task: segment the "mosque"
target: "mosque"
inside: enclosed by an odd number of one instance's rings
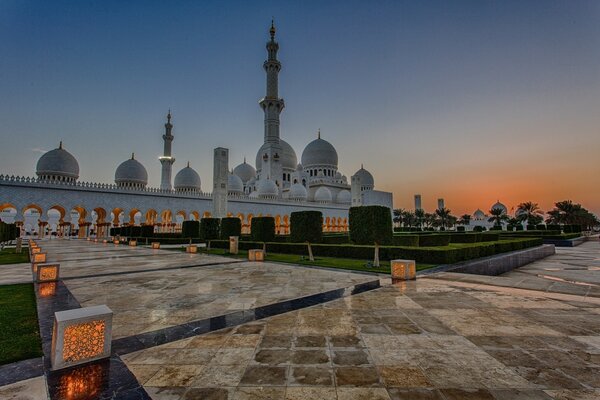
[[[244,229],[248,230],[252,216],[271,215],[276,216],[276,227],[279,233],[287,233],[289,229],[289,216],[293,211],[310,209],[324,212],[324,231],[345,231],[348,227],[348,210],[350,206],[378,204],[392,208],[392,193],[375,190],[373,175],[361,166],[349,179],[338,170],[338,154],[334,146],[319,135],[304,148],[299,164],[295,150],[280,136],[280,115],[286,105],[278,92],[279,73],[282,67],[277,57],[279,45],[275,39],[276,29],[272,23],[269,33],[271,37],[266,46],[267,58],[263,65],[266,75],[266,95],[258,102],[264,114],[264,142],[257,152],[254,167],[245,160],[234,168],[229,169],[228,149],[220,148],[214,150],[213,188],[211,193],[203,192],[200,175],[188,163],[172,178],[172,171],[175,160],[172,153],[173,132],[172,113],[168,112],[165,126],[163,154],[159,159],[161,166],[161,182],[159,188],[148,188],[148,171],[133,155],[116,168],[113,184],[79,182],[79,162],[63,145],[42,155],[38,161],[35,178],[0,175],[0,211],[14,210],[12,214],[2,213],[3,218],[9,215],[21,225],[30,225],[33,232],[37,223],[41,235],[44,231],[61,232],[78,226],[80,236],[93,232],[106,236],[109,227],[127,224],[154,224],[160,230],[169,229],[176,230],[184,219],[198,219],[204,216],[224,217],[233,215],[241,218]],[[26,217],[33,215],[37,221],[27,224]],[[54,224],[48,222],[53,214],[56,220]],[[52,224],[52,229],[42,228]]]

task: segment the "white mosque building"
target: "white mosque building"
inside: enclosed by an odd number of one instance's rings
[[[338,170],[338,153],[332,144],[321,137],[321,133],[304,148],[299,164],[295,150],[280,136],[280,115],[286,105],[278,93],[278,76],[282,66],[277,57],[279,45],[275,40],[276,29],[272,23],[270,30],[270,38],[266,46],[268,56],[263,65],[267,76],[266,95],[258,102],[264,113],[264,142],[257,152],[254,167],[245,160],[234,168],[230,169],[227,149],[215,149],[212,193],[203,192],[201,176],[188,164],[176,173],[172,184],[172,170],[175,160],[170,149],[174,139],[171,111],[166,116],[163,154],[159,159],[161,166],[161,182],[159,188],[148,188],[148,171],[133,155],[115,169],[114,184],[79,182],[79,161],[62,146],[43,154],[38,161],[35,178],[0,175],[0,219],[14,220],[35,232],[37,224],[41,233],[50,224],[54,232],[62,227],[85,227],[84,231],[107,235],[108,227],[124,224],[150,224],[173,227],[185,219],[198,219],[204,216],[239,216],[245,228],[249,228],[251,217],[261,215],[275,215],[278,233],[286,233],[289,228],[289,216],[294,210],[322,210],[325,219],[323,228],[327,231],[342,231],[348,228],[348,207],[375,204],[392,208],[392,193],[376,191],[372,174],[362,167],[349,179]],[[26,216],[38,220],[27,224]],[[52,215],[57,220],[51,224]]]

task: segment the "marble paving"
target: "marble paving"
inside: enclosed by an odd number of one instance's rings
[[[600,298],[591,290],[600,277],[597,267],[600,246],[592,241],[575,248],[558,249],[557,254],[500,277],[479,277],[472,275],[440,274],[392,285],[224,329],[125,354],[119,356],[152,399],[287,399],[388,400],[411,399],[503,399],[600,399]],[[174,260],[146,249],[109,248],[87,252],[96,245],[80,242],[66,245],[72,255],[78,254],[87,274],[72,266],[73,278],[63,281],[83,306],[105,302],[115,310],[115,325],[122,336],[181,323],[215,313],[254,307],[265,299],[276,302],[286,293],[292,296],[361,282],[373,277],[265,263],[203,264],[202,255]],[[40,382],[33,379],[0,388],[0,398],[28,398],[28,387],[34,389]],[[126,274],[101,275],[123,264]],[[177,261],[183,264],[198,262],[197,266],[176,268]],[[164,261],[168,269],[143,271],[160,267]],[[556,281],[567,286],[550,289]],[[586,291],[573,290],[584,282]]]

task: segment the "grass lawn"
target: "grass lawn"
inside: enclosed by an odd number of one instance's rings
[[[5,285],[0,286],[0,365],[26,359],[38,357],[42,356],[41,342],[39,331],[36,307],[36,303],[33,284],[29,283],[25,284]]]
[[[347,270],[373,272],[386,274],[390,274],[390,265],[389,261],[380,261],[381,267],[379,268],[368,267],[366,260],[349,259],[345,258],[323,257],[314,257],[315,261],[309,261],[307,256],[303,256],[291,254],[284,254],[267,252],[266,260],[269,261],[314,266],[343,269]],[[247,259],[247,251],[240,250],[238,255],[230,255],[226,249],[211,249],[210,254],[227,256],[230,257]],[[434,267],[436,265],[428,264],[417,264],[417,271]],[[180,248],[179,250],[184,250],[184,248]]]
[[[9,264],[24,263],[29,262],[29,258],[28,249],[24,246],[21,253],[15,253],[15,248],[5,249],[0,251],[0,265],[5,264]]]

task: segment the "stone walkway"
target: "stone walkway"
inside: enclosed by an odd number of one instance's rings
[[[412,282],[396,284],[228,328],[120,355],[123,360],[152,399],[334,399],[343,400],[372,399],[600,399],[600,299],[594,290],[600,276],[599,266],[600,248],[598,242],[589,242],[575,248],[557,250],[556,255],[500,277],[484,277],[456,274],[439,274]],[[98,296],[116,308],[115,318],[129,309],[139,311],[156,309],[157,321],[166,324],[180,322],[165,318],[190,307],[189,301],[210,289],[206,282],[215,282],[219,295],[210,304],[218,303],[219,296],[231,296],[227,304],[240,307],[235,300],[254,290],[252,298],[259,297],[262,290],[270,300],[282,295],[274,287],[285,286],[285,290],[301,290],[292,283],[318,279],[318,291],[332,287],[339,277],[347,284],[359,282],[369,276],[277,265],[224,264],[140,272],[139,268],[172,267],[175,259],[146,253],[140,257],[151,261],[144,263],[136,254],[144,249],[107,248],[101,258],[85,250],[91,246],[80,242],[79,255],[61,253],[73,278],[64,281],[82,305]],[[0,398],[15,399],[40,382],[33,380],[0,388]],[[119,262],[128,274],[115,275],[104,281],[103,271],[119,271]],[[269,284],[247,287],[246,282],[260,282],[259,275]],[[183,253],[179,255],[183,264],[191,262]],[[335,274],[332,282],[320,274]],[[123,328],[128,325],[126,317],[118,322]],[[105,269],[96,261],[106,257]],[[198,304],[197,311],[204,312],[204,306]],[[577,291],[583,282],[586,291]],[[127,306],[127,297],[134,303]]]

